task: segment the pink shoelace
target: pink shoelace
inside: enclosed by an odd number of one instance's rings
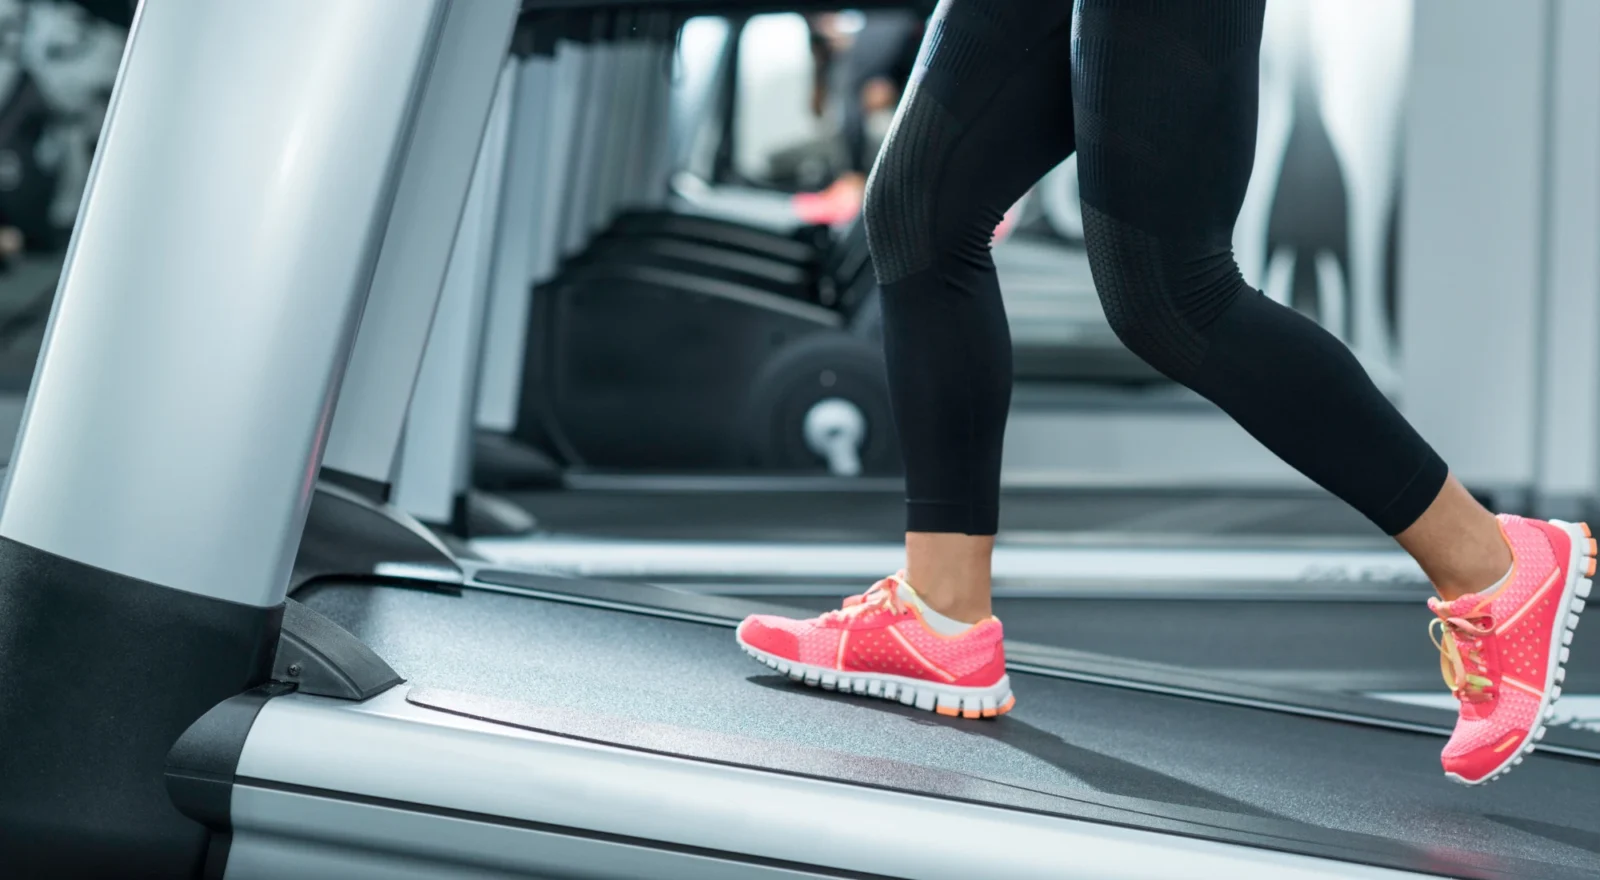
[[[840,609],[827,612],[821,618],[828,622],[838,622],[852,618],[876,609],[886,609],[896,616],[905,612],[905,603],[898,597],[898,588],[905,580],[902,572],[879,581],[862,594],[845,598]]]

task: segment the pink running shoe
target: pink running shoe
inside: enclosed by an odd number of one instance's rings
[[[923,604],[901,573],[878,582],[864,594],[846,599],[842,608],[811,619],[799,620],[770,615],[752,615],[738,626],[737,640],[749,655],[803,684],[891,700],[944,715],[969,718],[994,717],[1008,712],[1015,704],[1005,669],[1002,624],[993,616],[956,635],[944,635],[929,628],[922,615]]]
[[[1433,597],[1428,604],[1438,618],[1430,623],[1430,633],[1441,652],[1441,671],[1461,705],[1457,726],[1441,756],[1447,778],[1473,785],[1490,781],[1520,763],[1544,735],[1546,722],[1553,714],[1553,702],[1559,697],[1572,635],[1588,596],[1596,566],[1596,544],[1587,525],[1539,521],[1502,514],[1498,519],[1513,554],[1513,569],[1503,585],[1489,594],[1469,594],[1448,603]]]

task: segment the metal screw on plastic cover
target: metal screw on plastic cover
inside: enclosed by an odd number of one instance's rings
[[[292,677],[299,677],[301,670],[301,666],[298,664],[291,664],[286,670],[288,675]]]
[[[858,476],[861,470],[860,450],[865,438],[866,420],[860,409],[854,404],[841,398],[828,398],[814,404],[805,415],[803,430],[807,446],[814,452],[825,459],[831,473],[840,476]]]

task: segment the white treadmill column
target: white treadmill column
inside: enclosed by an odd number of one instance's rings
[[[438,71],[422,99],[416,127],[371,285],[374,292],[363,316],[323,461],[325,477],[378,501],[387,500],[398,461],[402,433],[488,113],[520,3],[515,0],[474,0],[452,6],[441,41]]]
[[[478,427],[507,434],[514,430],[521,389],[522,341],[526,334],[536,251],[534,244],[545,158],[551,139],[550,114],[556,62],[553,42],[546,52],[536,50],[523,60],[516,88],[504,176],[501,212],[497,226],[488,320],[483,341],[476,418]]]
[[[1546,302],[1540,347],[1544,405],[1538,430],[1536,499],[1539,515],[1578,519],[1593,515],[1600,490],[1600,279],[1600,51],[1600,4],[1589,0],[1554,0],[1548,81],[1551,88],[1549,110],[1545,260]]]
[[[480,352],[502,194],[513,93],[521,65],[513,58],[504,67],[452,252],[405,429],[405,440],[395,492],[395,505],[426,523],[447,524],[456,518],[458,502],[464,501],[470,482],[478,356]]]
[[[673,105],[671,74],[676,46],[677,20],[664,13],[655,15],[650,24],[650,43],[647,50],[642,107],[638,120],[638,147],[631,157],[622,212],[661,207],[666,194],[661,168],[665,167],[669,175],[675,171],[673,167],[674,147],[671,128]]]
[[[130,42],[64,272],[0,507],[0,536],[111,571],[204,595],[266,607],[281,602],[344,365],[393,195],[415,98],[432,62],[441,0],[350,0],[334,6],[303,0],[261,6],[190,1],[146,4]]]
[[[518,426],[522,404],[533,288],[552,278],[561,265],[563,245],[575,223],[573,213],[564,210],[575,184],[573,153],[578,149],[590,46],[573,38],[569,30],[556,41],[549,74],[547,114],[543,127],[543,146],[534,189],[534,209],[527,239],[522,245],[529,253],[530,281],[514,296],[498,294],[491,308],[491,323],[483,348],[478,419],[481,428],[509,434]],[[506,246],[516,247],[518,243],[510,240]]]
[[[1547,106],[1545,62],[1550,33],[1547,3],[1520,4],[1513,15],[1494,0],[1418,0],[1414,8],[1412,56],[1404,131],[1399,271],[1399,359],[1404,413],[1465,484],[1503,493],[1515,505],[1534,483],[1540,403],[1540,335],[1546,291],[1542,290]]]
[[[632,115],[640,104],[639,84],[642,36],[638,31],[644,20],[643,14],[620,13],[612,42],[611,75],[607,87],[606,113],[601,125],[601,145],[598,155],[599,169],[591,207],[590,226],[594,233],[602,232],[615,218],[627,169],[626,156],[639,146],[636,138],[630,138],[629,131]]]
[[[192,877],[209,856],[207,828],[175,811],[162,781],[176,736],[212,707],[268,680],[285,610],[284,596],[340,385],[394,197],[420,94],[428,86],[447,12],[464,4],[438,0],[276,0],[270,3],[161,0],[142,4],[134,22],[65,265],[0,505],[0,794],[5,867],[76,877]]]
[[[563,222],[565,226],[558,259],[574,256],[587,245],[590,233],[589,218],[592,207],[596,164],[602,130],[600,108],[607,93],[605,87],[611,72],[610,16],[602,14],[594,17],[579,57],[578,93],[580,97],[574,130],[576,138],[569,169],[571,181],[566,188]]]
[[[649,121],[655,132],[648,141],[655,146],[648,154],[643,183],[643,196],[635,206],[650,210],[664,210],[668,204],[671,178],[676,172],[674,151],[671,147],[672,121],[671,117],[672,95],[671,58],[675,48],[675,37],[679,25],[675,19],[670,27],[674,37],[668,39],[663,48],[665,58],[655,77],[651,80],[653,91],[652,105],[656,112]]]

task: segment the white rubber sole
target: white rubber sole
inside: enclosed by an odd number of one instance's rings
[[[744,651],[758,661],[799,683],[823,689],[883,699],[950,717],[991,718],[1010,712],[1015,703],[1007,674],[1003,675],[996,684],[985,688],[958,687],[893,675],[856,672],[847,672],[789,661],[746,644],[741,636],[738,641]]]
[[[1524,758],[1534,750],[1545,735],[1548,723],[1555,715],[1554,703],[1559,699],[1573,635],[1592,590],[1592,581],[1588,574],[1590,536],[1581,525],[1550,519],[1550,524],[1560,527],[1569,534],[1571,546],[1567,579],[1563,587],[1560,612],[1555,617],[1552,629],[1549,665],[1534,726],[1516,750],[1508,755],[1505,761],[1480,780],[1470,780],[1452,772],[1446,772],[1446,778],[1464,785],[1481,785],[1495,780],[1523,762]]]

